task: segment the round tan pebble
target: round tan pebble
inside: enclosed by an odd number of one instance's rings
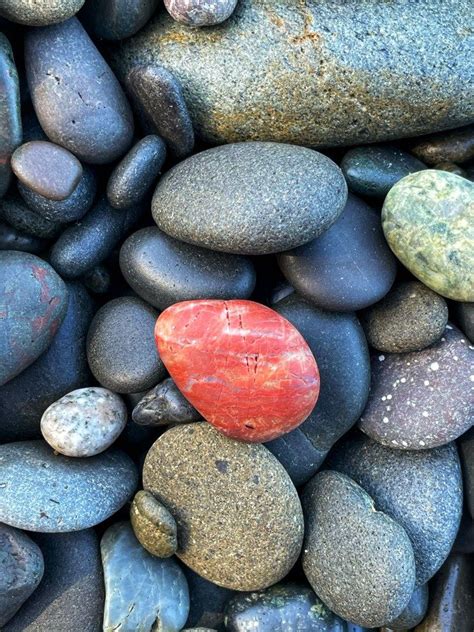
[[[177,551],[177,528],[175,520],[169,511],[149,492],[143,490],[136,493],[131,506],[130,514],[131,522],[135,535],[143,547],[151,554],[161,558],[171,557]]]

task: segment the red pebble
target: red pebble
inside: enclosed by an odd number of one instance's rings
[[[276,438],[294,429],[306,419],[313,409],[319,394],[319,371],[315,360],[306,342],[294,326],[273,310],[255,302],[243,300],[196,300],[178,303],[165,310],[158,318],[155,329],[155,337],[160,356],[179,389],[208,422],[229,437],[250,442],[265,442]]]

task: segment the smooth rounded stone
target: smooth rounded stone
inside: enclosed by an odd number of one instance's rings
[[[280,268],[287,279],[299,294],[320,308],[337,311],[354,311],[362,309],[380,300],[386,295],[393,283],[397,269],[396,260],[386,243],[381,226],[379,214],[353,195],[349,195],[347,203],[342,213],[333,225],[321,235],[312,241],[293,250],[279,254],[278,261]]]
[[[116,167],[111,174],[107,184],[107,198],[113,207],[119,209],[125,209],[142,201],[157,178],[166,157],[166,147],[160,136],[148,135],[136,143]]]
[[[130,513],[131,524],[136,537],[142,546],[151,554],[161,558],[166,558],[175,554],[177,549],[177,525],[171,513],[149,492],[143,490],[137,492],[131,506]]]
[[[18,184],[18,190],[21,196],[31,210],[46,220],[53,222],[66,223],[79,220],[85,215],[92,205],[96,194],[97,185],[95,176],[91,169],[85,166],[83,172],[78,184],[71,195],[65,199],[60,201],[51,200],[30,190],[20,182]]]
[[[411,149],[412,153],[429,165],[434,165],[441,162],[463,163],[474,158],[474,124],[446,132],[437,133],[418,141]]]
[[[42,578],[44,570],[43,556],[38,546],[24,533],[6,525],[0,524],[0,624],[2,628],[15,614],[22,605],[36,589]]]
[[[27,252],[34,254],[38,254],[45,250],[47,246],[47,241],[40,238],[18,230],[6,223],[0,222],[0,250],[13,250]]]
[[[226,588],[247,591],[263,589],[279,581],[287,575],[299,556],[304,528],[300,501],[288,474],[275,458],[262,445],[243,443],[227,438],[206,422],[173,427],[161,435],[151,448],[145,460],[143,475],[144,488],[155,496],[170,510],[178,525],[178,557],[188,566],[208,580]]]
[[[445,297],[464,302],[474,301],[474,257],[472,247],[474,239],[474,183],[451,173],[431,169],[409,175],[394,186],[386,197],[382,211],[382,222],[385,236],[394,253],[413,275],[420,279],[424,284]]]
[[[211,26],[219,24],[228,19],[232,14],[237,4],[237,0],[164,0],[164,4],[168,12],[173,19],[189,26],[198,27]]]
[[[248,298],[254,289],[256,280],[255,268],[250,259],[241,256],[217,252],[181,242],[169,236],[155,227],[146,227],[132,234],[123,244],[120,253],[120,268],[125,279],[135,292],[152,305],[162,310],[180,301],[209,298],[222,299]]]
[[[40,420],[43,413],[49,405],[70,391],[90,384],[92,377],[88,368],[85,345],[86,334],[93,314],[93,302],[84,287],[77,283],[67,283],[69,299],[66,314],[48,349],[32,364],[15,378],[0,388],[0,442],[5,442],[40,437]]]
[[[191,154],[194,147],[194,129],[180,83],[171,72],[158,65],[152,64],[146,64],[132,69],[124,79],[125,86],[131,97],[134,104],[145,124],[162,137],[175,157],[181,159]]]
[[[388,627],[392,630],[397,631],[405,631],[413,628],[421,622],[425,616],[428,608],[428,601],[429,595],[427,583],[425,584],[416,588],[407,606],[397,618],[389,623]]]
[[[77,19],[72,18],[63,23],[27,32],[25,38],[25,61],[28,83],[34,107],[40,123],[50,140],[67,148],[80,159],[88,163],[108,163],[120,157],[130,145],[134,129],[132,112],[119,83]]]
[[[31,141],[22,145],[15,150],[11,159],[11,166],[14,173],[20,181],[24,185],[35,193],[54,201],[62,201],[71,195],[77,186],[82,175],[82,165],[73,154],[63,147],[47,141]]]
[[[463,169],[454,163],[448,162],[442,162],[436,164],[433,169],[449,172],[462,177],[467,177],[467,172]]]
[[[416,627],[415,632],[471,632],[474,618],[474,594],[472,588],[474,584],[474,567],[472,563],[472,556],[452,553],[440,571],[436,576],[433,583],[430,587],[430,602],[427,616],[420,625]]]
[[[132,496],[137,484],[137,471],[131,459],[123,452],[114,450],[86,459],[73,459],[56,454],[44,441],[22,441],[0,445],[0,462],[2,473],[2,484],[0,488],[0,521],[15,527],[30,531],[49,532],[63,532],[80,530],[100,523],[119,510]]]
[[[204,629],[212,628],[220,632],[224,632],[224,616],[225,606],[236,593],[236,591],[230,590],[217,585],[205,579],[186,566],[182,566],[188,583],[190,598],[190,609],[186,625],[191,628]]]
[[[81,221],[65,229],[51,249],[50,258],[51,265],[65,278],[71,279],[83,276],[105,260],[112,252],[126,233],[142,214],[145,209],[141,206],[135,206],[123,212],[119,212],[110,206],[104,196],[97,203],[84,217]]]
[[[371,497],[358,485],[345,475],[332,471],[325,471],[315,475],[305,488],[302,498],[305,515],[306,534],[302,559],[304,572],[315,592],[334,613],[359,625],[370,627],[383,626],[401,614],[409,602],[415,586],[415,563],[411,544],[404,528],[384,513],[375,510]]]
[[[94,376],[101,385],[119,393],[133,393],[148,389],[164,378],[165,370],[154,343],[154,328],[158,313],[152,308],[140,299],[133,297],[121,297],[106,303],[96,314],[89,329],[87,341],[87,355],[90,368]]]
[[[265,591],[259,592],[239,594],[229,601],[226,607],[226,629],[230,632],[246,632],[250,630],[258,630],[258,632],[286,632],[294,630],[300,632],[346,632],[345,623],[335,615],[323,604],[308,586],[289,583],[273,586]]]
[[[341,166],[349,188],[354,193],[369,197],[384,198],[392,187],[400,180],[411,173],[426,169],[426,165],[408,153],[395,147],[387,146],[376,146],[372,145],[353,148],[348,151],[342,159]]]
[[[135,0],[131,2],[127,0],[86,0],[79,16],[88,31],[98,38],[109,40],[121,40],[132,36],[143,27],[155,12],[159,4],[159,0]]]
[[[456,303],[452,305],[457,323],[460,328],[473,345],[474,343],[474,302],[472,303]]]
[[[266,444],[269,450],[278,458],[290,475],[295,485],[300,485],[309,480],[318,469],[332,445],[355,424],[364,409],[369,392],[370,380],[370,362],[367,344],[363,331],[355,315],[323,311],[313,306],[295,294],[281,301],[274,306],[275,310],[292,323],[302,334],[317,359],[321,382],[321,387],[317,405],[304,423],[290,433]]]
[[[94,294],[106,294],[110,289],[112,281],[108,269],[103,265],[99,264],[90,271],[84,275],[83,280],[84,285]]]
[[[47,349],[63,320],[67,310],[68,296],[67,288],[62,280],[55,272],[50,265],[38,257],[28,252],[8,251],[0,251],[0,356],[2,360],[0,367],[0,386],[15,377],[30,365]]]
[[[87,387],[70,392],[49,406],[43,414],[41,420],[41,431],[44,438],[51,447],[57,452],[64,455],[74,457],[89,457],[101,453],[113,444],[123,430],[127,421],[127,409],[120,396],[106,389],[98,387]]]
[[[197,154],[173,167],[160,179],[152,200],[152,215],[159,228],[177,239],[210,249],[238,254],[268,254],[289,249],[310,241],[328,229],[342,212],[347,198],[347,186],[340,170],[335,163],[324,155],[307,148],[277,143],[251,142],[216,147]]]
[[[26,206],[19,196],[15,195],[9,195],[0,201],[0,218],[5,221],[17,230],[42,239],[55,239],[64,227],[56,221],[49,220],[43,217]]]
[[[418,281],[407,281],[397,285],[389,292],[385,298],[365,311],[361,318],[361,322],[370,345],[377,350],[390,353],[402,353],[422,350],[439,340],[442,336],[448,321],[448,306],[443,298]]]
[[[101,539],[101,550],[106,596],[104,612],[103,632],[113,632],[117,630],[150,632],[154,630],[162,630],[168,632],[178,632],[184,627],[189,611],[189,593],[185,576],[176,562],[170,559],[160,559],[149,554],[138,542],[129,523],[123,522],[114,525],[107,530]]]
[[[10,184],[11,176],[10,158],[13,152],[22,140],[22,131],[20,105],[20,93],[18,76],[9,40],[0,32],[0,92],[2,96],[0,104],[0,123],[1,127],[0,146],[0,199],[5,194]]]
[[[64,21],[77,13],[84,3],[84,0],[43,0],[10,0],[3,0],[0,9],[0,15],[11,21],[30,26],[44,26]]]
[[[474,428],[471,428],[468,432],[461,437],[458,443],[459,447],[463,471],[464,489],[468,508],[472,518],[474,518]]]
[[[114,55],[114,64],[123,77],[132,67],[147,63],[159,64],[175,74],[182,85],[197,134],[207,143],[216,144],[248,140],[269,140],[309,146],[352,145],[418,135],[470,123],[473,117],[472,92],[472,57],[470,44],[458,24],[472,25],[472,6],[470,0],[449,0],[436,7],[428,0],[413,4],[391,0],[382,4],[355,0],[336,4],[331,0],[310,0],[304,4],[280,0],[271,3],[251,0],[240,0],[232,17],[219,28],[192,29],[173,20],[162,12],[140,33],[117,48]],[[454,81],[452,63],[455,55],[457,64]]]
[[[156,386],[143,397],[139,401],[132,410],[132,420],[137,424],[147,426],[159,426],[180,423],[187,423],[200,420],[202,416],[181,393],[171,378],[167,378]]]
[[[372,358],[372,381],[370,397],[359,422],[362,431],[383,445],[403,450],[419,450],[439,446],[454,440],[470,428],[473,422],[473,401],[471,396],[474,389],[472,378],[474,371],[474,355],[468,343],[459,330],[448,325],[441,340],[427,349],[412,353],[381,355],[374,354]]]
[[[3,628],[2,632],[58,632],[82,630],[80,632],[102,632],[102,616],[104,604],[104,590],[98,538],[93,529],[89,529],[76,532],[60,534],[35,534],[35,540],[43,552],[45,564],[45,573],[39,586],[13,619]]]

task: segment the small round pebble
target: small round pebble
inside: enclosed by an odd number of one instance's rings
[[[177,21],[187,25],[197,27],[210,26],[221,23],[230,17],[234,10],[237,4],[237,0],[164,0],[165,7],[171,16]]]
[[[2,0],[0,7],[0,15],[14,22],[31,26],[44,26],[64,21],[77,13],[84,3],[84,0],[21,0]]]
[[[177,549],[177,525],[171,513],[149,492],[143,490],[138,492],[135,496],[131,506],[130,513],[131,524],[135,534],[141,545],[150,553],[161,558],[166,558],[175,554]]]
[[[420,140],[411,150],[412,153],[429,165],[434,165],[438,163],[447,161],[457,163],[463,163],[474,157],[474,125],[469,125],[452,130],[440,132]]]
[[[106,389],[98,387],[89,387],[72,391],[48,407],[41,419],[41,431],[45,439],[54,450],[67,456],[76,457],[89,457],[100,453],[113,444],[124,428],[127,421],[127,409],[121,398],[116,394]]]
[[[421,350],[438,341],[442,336],[448,321],[448,308],[445,300],[437,294],[418,281],[409,281],[398,284],[380,302],[366,310],[361,317],[361,322],[370,345],[380,351],[391,353],[401,353]]]
[[[168,378],[155,387],[149,392],[137,403],[132,412],[132,419],[136,424],[148,426],[159,426],[178,423],[187,423],[200,420],[202,416],[181,393],[172,379]]]

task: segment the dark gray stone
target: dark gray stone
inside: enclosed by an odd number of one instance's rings
[[[362,309],[382,299],[388,292],[395,278],[397,268],[396,261],[384,238],[379,214],[353,195],[349,195],[347,203],[342,213],[333,225],[321,235],[312,241],[293,250],[280,254],[278,260],[282,272],[293,287],[305,298],[320,308],[338,311],[354,311]]]
[[[464,489],[468,508],[472,518],[474,518],[474,428],[471,428],[467,433],[460,438],[459,443],[459,447],[463,471]]]
[[[0,201],[0,217],[17,230],[39,238],[48,239],[54,239],[64,227],[56,221],[50,221],[27,207],[20,197],[16,195],[9,195]]]
[[[315,475],[305,488],[302,499],[305,516],[306,531],[303,555],[303,569],[315,592],[331,610],[340,616],[362,626],[373,627],[383,626],[401,614],[409,602],[415,586],[415,563],[411,543],[403,527],[382,512],[375,511],[372,499],[362,488],[345,475],[330,470]]]
[[[83,276],[83,284],[94,294],[104,294],[110,291],[111,283],[111,277],[107,268],[103,265],[99,264]]]
[[[144,26],[156,10],[159,4],[159,0],[135,0],[131,2],[127,0],[86,0],[79,16],[87,30],[96,37],[108,40],[121,40],[132,36]]]
[[[457,324],[473,345],[474,343],[474,303],[453,303],[455,317],[457,320]]]
[[[188,582],[190,597],[190,609],[188,619],[186,623],[188,628],[206,629],[211,628],[220,632],[224,632],[224,614],[225,606],[232,597],[237,594],[235,591],[224,588],[213,583],[205,579],[184,565],[183,569]]]
[[[327,312],[318,309],[295,294],[275,304],[274,309],[296,327],[306,340],[317,361],[321,379],[321,388],[317,404],[308,419],[300,426],[288,434],[266,444],[272,453],[282,462],[297,486],[306,482],[318,469],[332,445],[355,424],[363,410],[368,397],[370,381],[370,363],[367,345],[363,331],[356,317],[352,314],[343,314]]]
[[[34,254],[38,254],[45,250],[47,246],[47,241],[29,234],[20,231],[8,224],[0,222],[0,250],[13,250],[27,252]]]
[[[152,203],[152,215],[159,227],[170,235],[183,241],[215,250],[240,254],[266,254],[286,250],[310,241],[328,229],[342,212],[347,199],[347,188],[342,173],[334,162],[322,154],[306,148],[276,143],[254,142],[226,145],[201,152],[176,165],[161,178],[155,191]]]
[[[195,27],[212,26],[220,23],[228,19],[233,12],[237,4],[237,0],[164,0],[164,5],[171,16],[177,21],[187,25]]]
[[[440,132],[418,140],[411,150],[413,154],[429,165],[435,165],[441,162],[463,163],[474,158],[474,124],[446,132]]]
[[[66,20],[75,14],[82,7],[84,0],[51,0],[36,0],[32,3],[31,0],[3,0],[0,9],[0,15],[14,22],[31,26],[44,26]]]
[[[343,156],[341,167],[350,190],[354,193],[369,197],[384,198],[390,189],[401,179],[407,175],[428,168],[421,161],[406,152],[391,146],[364,146],[351,149]]]
[[[130,236],[124,243],[120,252],[120,267],[125,279],[135,292],[152,305],[162,310],[177,302],[194,299],[226,299],[249,298],[255,286],[256,276],[254,266],[248,258],[213,251],[181,242],[169,236],[155,227],[141,229]]]
[[[2,484],[0,488],[0,521],[15,527],[31,531],[48,532],[63,532],[80,530],[100,523],[116,512],[133,496],[138,478],[135,466],[126,454],[117,450],[110,450],[99,455],[87,458],[71,458],[56,454],[44,441],[23,441],[0,445],[0,462],[2,474]]]
[[[140,425],[155,426],[159,426],[178,423],[187,423],[199,420],[202,416],[181,393],[171,378],[167,378],[155,387],[142,398],[135,406],[132,412],[132,418],[134,422]]]
[[[461,518],[462,508],[462,482],[460,464],[455,445],[451,444],[430,450],[420,451],[391,450],[359,434],[340,443],[330,454],[325,466],[340,471],[349,476],[362,486],[373,499],[377,510],[382,511],[403,526],[411,540],[415,556],[418,585],[426,583],[438,570],[446,558],[454,542]]]
[[[104,601],[104,590],[98,538],[92,528],[74,533],[56,534],[35,534],[35,540],[41,548],[45,562],[45,574],[39,587],[14,618],[3,628],[3,632],[71,632],[102,632],[102,621]]]
[[[68,298],[67,288],[62,280],[46,262],[34,255],[25,252],[11,251],[0,251],[0,356],[2,360],[0,366],[0,387],[15,377],[30,365],[47,349],[63,320],[66,313]]]
[[[101,541],[101,549],[106,595],[104,613],[103,632],[113,632],[117,630],[124,630],[150,632],[154,630],[162,630],[168,632],[179,632],[185,624],[189,610],[189,593],[185,576],[175,560],[157,558],[146,551],[137,540],[129,523],[123,522],[112,525],[104,534]]]
[[[0,104],[0,198],[6,193],[11,179],[10,159],[13,152],[22,141],[22,130],[20,108],[20,97],[18,76],[10,43],[4,35],[0,32],[0,92],[2,96]]]
[[[140,299],[132,297],[124,297],[115,299],[105,304],[96,314],[89,329],[87,341],[87,353],[90,369],[101,385],[119,393],[132,393],[148,389],[165,377],[164,366],[159,357],[154,340],[154,328],[158,315],[156,311]]]
[[[15,614],[22,605],[36,589],[42,578],[44,570],[43,556],[38,546],[25,534],[18,530],[0,523],[0,626],[4,626]]]
[[[425,584],[416,588],[407,606],[397,618],[389,623],[390,630],[399,631],[405,631],[413,628],[421,622],[427,613],[429,593],[427,584]]]
[[[133,131],[133,117],[128,103],[119,83],[77,19],[72,18],[61,24],[27,31],[25,42],[25,55],[28,83],[34,107],[41,125],[50,139],[70,150],[80,159],[90,163],[108,163],[121,156],[131,143]]]

